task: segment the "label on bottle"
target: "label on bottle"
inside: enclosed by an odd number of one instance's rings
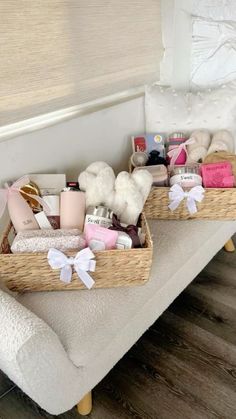
[[[95,224],[105,228],[109,228],[112,224],[112,223],[111,219],[106,218],[102,217],[95,216],[90,214],[87,214],[85,218],[85,224]]]
[[[30,219],[29,219],[22,221],[23,225],[27,226],[28,225],[33,223],[34,222]]]

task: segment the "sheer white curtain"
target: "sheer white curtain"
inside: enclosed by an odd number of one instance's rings
[[[159,79],[159,69],[162,52],[160,0],[4,0],[0,1],[0,126],[4,126],[34,117],[106,97]]]

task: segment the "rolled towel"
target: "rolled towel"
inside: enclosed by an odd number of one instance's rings
[[[187,147],[188,156],[187,159],[187,164],[191,163],[195,163],[202,162],[206,156],[207,155],[207,151],[210,145],[210,133],[206,130],[196,130],[191,134],[190,138],[194,140],[192,144],[188,144]]]
[[[220,130],[213,135],[212,141],[207,153],[208,155],[217,152],[221,151],[225,151],[230,153],[234,153],[235,146],[234,145],[234,139],[232,135],[229,131],[225,130]]]

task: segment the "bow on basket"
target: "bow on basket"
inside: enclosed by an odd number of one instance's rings
[[[88,248],[79,251],[75,257],[68,257],[60,251],[53,248],[48,251],[47,259],[48,257],[48,262],[52,269],[61,269],[60,276],[60,280],[66,283],[70,283],[72,279],[72,272],[74,268],[78,276],[86,287],[89,289],[91,289],[95,282],[92,277],[88,273],[88,271],[93,272],[95,271],[96,261],[92,260],[95,256],[92,251]]]
[[[186,199],[186,206],[190,214],[193,214],[197,212],[197,209],[196,202],[200,202],[204,199],[204,195],[205,191],[203,187],[199,185],[194,187],[189,191],[184,191],[180,185],[176,184],[170,188],[169,197],[170,203],[168,206],[171,211],[173,211],[178,207],[182,200]]]

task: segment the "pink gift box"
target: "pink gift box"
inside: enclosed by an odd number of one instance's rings
[[[235,183],[235,179],[233,175],[231,163],[229,162],[221,162],[217,163],[205,164],[201,165],[201,170],[203,182],[204,187],[209,188],[230,188],[234,187]]]

